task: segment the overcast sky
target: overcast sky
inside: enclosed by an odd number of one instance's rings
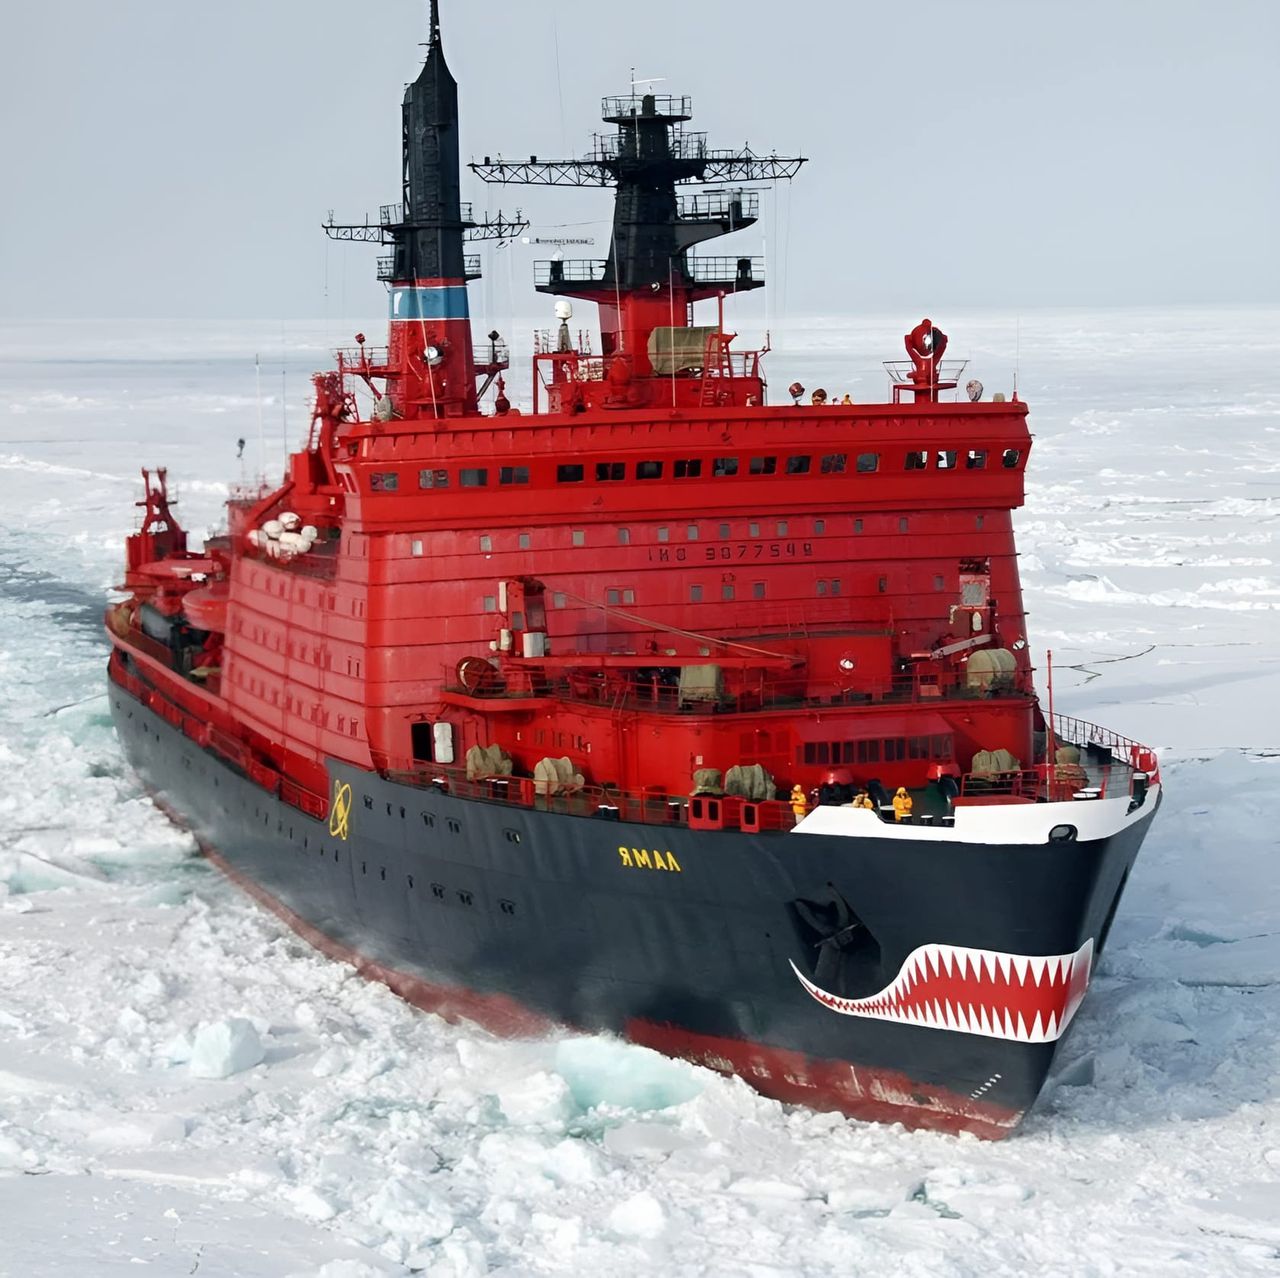
[[[775,308],[795,314],[900,308],[1280,301],[1277,55],[1280,50],[1280,0],[672,0],[442,1],[446,54],[461,88],[463,158],[581,155],[598,127],[601,94],[626,91],[630,75],[664,78],[657,90],[688,93],[711,143],[810,157],[795,184],[763,200],[766,222],[725,243],[724,252],[767,253]],[[385,312],[371,248],[327,243],[318,227],[328,209],[353,220],[398,197],[399,98],[421,62],[426,0],[6,0],[4,71],[0,81],[0,312],[7,316],[343,317]],[[480,209],[525,207],[538,235],[595,238],[566,256],[606,256],[608,192],[483,187],[468,174],[463,192]],[[522,316],[547,309],[531,290],[532,260],[547,251],[521,245],[486,256],[487,282],[474,287],[473,312],[487,301]]]

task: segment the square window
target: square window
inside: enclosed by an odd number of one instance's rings
[[[531,535],[527,533],[520,533],[518,539],[519,549],[526,550],[531,547]]]
[[[699,584],[690,585],[690,601],[695,603],[703,601],[703,586]]]
[[[572,530],[572,545],[579,548],[585,546],[585,530]]]
[[[635,603],[635,590],[629,588],[622,591],[622,601],[624,605],[631,605]]]
[[[856,469],[858,473],[873,473],[878,470],[879,456],[877,453],[863,453],[858,455],[856,463]]]
[[[788,534],[788,522],[784,520],[779,520],[776,525],[776,536],[783,537]]]
[[[475,487],[488,486],[488,468],[463,468],[460,472],[460,484],[464,487]]]
[[[722,587],[722,599],[725,601],[730,601],[734,599],[735,595],[735,587],[731,584],[724,584]]]
[[[631,537],[629,528],[623,527],[618,528],[618,540],[619,544],[624,545],[630,544]]]
[[[687,527],[686,535],[688,540],[693,541],[699,539],[699,530],[698,525],[692,524]]]
[[[673,464],[674,478],[690,478],[699,477],[701,473],[701,459],[676,459]]]
[[[809,474],[811,466],[811,457],[802,455],[789,456],[786,465],[786,474],[791,475]]]
[[[718,477],[738,475],[739,459],[735,457],[721,457],[713,460],[713,476]]]
[[[500,485],[529,484],[529,470],[527,466],[505,466],[500,468]]]
[[[562,609],[566,606],[566,595],[562,592],[554,592],[552,598],[553,608]]]
[[[670,529],[666,525],[658,528],[656,533],[657,541],[661,543],[669,542]]]
[[[935,591],[942,591],[945,587],[945,578],[941,575],[935,575],[934,580],[934,587]]]
[[[636,480],[650,480],[661,479],[663,472],[663,462],[655,460],[636,462]]]
[[[813,523],[813,530],[815,535],[821,535],[825,533],[825,519],[815,519]]]
[[[753,522],[748,524],[749,537],[760,537],[760,524]]]
[[[936,465],[938,469],[955,469],[957,461],[957,452],[954,450],[940,450],[936,452]]]
[[[595,477],[597,481],[602,482],[620,481],[625,479],[626,467],[625,462],[597,462],[595,468]]]
[[[410,545],[410,551],[412,556],[422,556],[424,552],[422,539],[412,539]]]
[[[724,523],[719,524],[719,537],[722,539],[728,539],[731,534],[730,524]]]
[[[616,606],[620,604],[622,600],[621,590],[616,588],[609,588],[606,593],[606,603],[611,606]]]
[[[496,611],[496,596],[483,596],[483,612],[490,613]]]
[[[492,538],[488,535],[482,535],[479,539],[479,543],[480,551],[484,553],[488,553],[492,551]]]
[[[753,599],[764,599],[766,592],[766,586],[764,582],[754,582],[752,586]]]
[[[1007,469],[1017,469],[1021,458],[1021,453],[1019,449],[1009,448],[1004,450],[1002,457],[1002,466]]]
[[[821,470],[823,474],[834,473],[842,473],[846,470],[847,454],[832,454],[823,456],[821,463]]]
[[[562,464],[557,467],[557,482],[564,483],[573,483],[582,482],[584,478],[584,466],[580,464]]]
[[[966,469],[982,469],[986,467],[987,457],[987,451],[982,449],[972,449],[967,452],[966,461]]]
[[[371,491],[394,492],[398,487],[398,472],[375,472],[370,474],[370,485]]]
[[[753,475],[771,475],[777,472],[777,460],[776,456],[752,457],[749,462],[749,473]]]
[[[440,488],[445,488],[449,486],[449,480],[448,471],[444,469],[421,469],[419,473],[419,485],[421,489]]]

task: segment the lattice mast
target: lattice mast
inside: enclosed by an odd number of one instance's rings
[[[469,167],[486,183],[616,187],[610,256],[602,261],[551,261],[538,264],[538,291],[587,299],[600,307],[602,356],[625,356],[635,377],[653,373],[648,340],[657,328],[691,326],[691,306],[695,301],[756,288],[763,284],[763,260],[753,257],[696,257],[689,252],[695,245],[752,225],[757,220],[758,196],[754,191],[730,188],[679,197],[677,186],[713,183],[762,183],[795,176],[805,157],[759,156],[745,146],[741,151],[709,150],[705,134],[684,129],[692,114],[690,98],[636,93],[602,99],[602,118],[617,128],[613,135],[596,135],[591,153],[580,159],[511,161],[486,159]]]

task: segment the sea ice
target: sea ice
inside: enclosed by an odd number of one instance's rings
[[[248,1019],[234,1017],[201,1025],[195,1033],[187,1068],[195,1078],[220,1079],[252,1068],[263,1061],[265,1052],[254,1025]]]

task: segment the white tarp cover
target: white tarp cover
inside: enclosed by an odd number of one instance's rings
[[[554,795],[572,793],[582,788],[584,784],[584,776],[577,772],[573,763],[568,757],[553,758],[544,756],[534,767],[534,780],[535,792],[540,795]]]
[[[469,781],[484,777],[507,776],[512,775],[512,760],[497,744],[486,746],[475,745],[468,750],[466,756],[466,774]]]

